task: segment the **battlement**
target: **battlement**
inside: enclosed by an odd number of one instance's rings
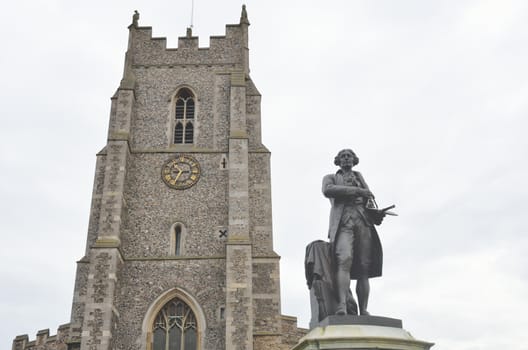
[[[289,316],[285,315],[281,315],[281,322],[282,340],[283,344],[288,345],[288,349],[292,347],[304,336],[308,333],[308,329],[302,328],[297,327],[297,317]]]
[[[209,36],[209,47],[199,47],[199,38],[192,35],[192,30],[188,27],[186,35],[178,38],[178,48],[168,48],[166,37],[152,37],[152,27],[137,26],[138,16],[130,27],[129,48],[127,54],[131,67],[170,65],[233,65],[237,68],[247,70],[248,32],[249,23],[244,7],[239,24],[226,24],[225,36]]]
[[[20,335],[16,336],[13,341],[12,350],[66,350],[67,348],[66,340],[68,339],[70,328],[70,324],[65,324],[58,327],[56,335],[49,336],[49,329],[44,329],[37,332],[35,340],[29,341],[29,338],[27,334]]]

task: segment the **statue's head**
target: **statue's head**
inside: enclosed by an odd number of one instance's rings
[[[342,149],[344,150],[339,151],[335,158],[334,159],[334,164],[341,167],[345,166],[349,165],[348,166],[352,167],[358,164],[359,163],[359,159],[354,152],[350,149]],[[348,163],[350,163],[351,161],[351,165],[347,164]]]

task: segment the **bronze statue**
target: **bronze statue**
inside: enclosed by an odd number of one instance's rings
[[[330,242],[330,254],[333,273],[334,292],[337,300],[335,314],[337,315],[354,314],[354,310],[347,310],[347,298],[353,298],[349,292],[351,279],[357,280],[356,287],[360,315],[369,315],[367,310],[370,287],[368,278],[382,276],[382,250],[379,238],[374,224],[379,225],[389,208],[378,210],[375,205],[374,196],[360,173],[351,169],[360,161],[351,149],[344,149],[339,152],[334,160],[334,164],[340,167],[336,174],[331,174],[324,177],[322,188],[323,194],[330,199],[331,205],[330,222],[328,235]]]
[[[305,273],[310,295],[312,318],[310,322],[310,328],[314,327],[330,315],[369,315],[367,309],[370,289],[369,278],[382,276],[382,249],[375,225],[380,225],[386,215],[397,215],[389,211],[394,205],[379,210],[373,195],[360,172],[351,169],[360,161],[351,149],[345,149],[340,151],[334,159],[334,164],[341,168],[334,174],[326,175],[323,179],[322,190],[325,197],[329,198],[331,204],[330,221],[328,234],[329,242],[319,240],[312,242],[306,247],[305,264]],[[357,304],[350,288],[351,279],[356,280]]]

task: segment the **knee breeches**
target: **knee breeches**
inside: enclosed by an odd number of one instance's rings
[[[363,221],[360,217],[350,216],[342,221],[338,230],[335,248],[336,260],[338,269],[342,271],[351,271],[353,261],[359,264],[358,270],[362,276],[368,276],[369,268],[371,264],[371,230]]]

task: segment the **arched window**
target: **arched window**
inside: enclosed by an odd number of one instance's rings
[[[184,246],[185,238],[187,231],[185,226],[182,222],[178,222],[173,224],[170,231],[170,245],[169,256],[179,256],[184,254]]]
[[[142,342],[141,349],[150,350],[201,350],[204,343],[204,330],[207,329],[203,310],[195,298],[187,292],[179,288],[175,287],[162,293],[149,307],[145,315],[142,326]]]
[[[180,298],[176,297],[168,302],[156,315],[152,329],[152,350],[198,350],[198,333],[196,317],[192,309]]]
[[[182,230],[181,225],[177,225],[175,228],[175,247],[174,251],[176,256],[180,255],[181,251],[181,242]]]
[[[178,92],[175,98],[175,117],[174,138],[173,140],[174,144],[190,144],[194,143],[194,131],[195,109],[195,98],[191,91],[186,88],[181,88]]]

